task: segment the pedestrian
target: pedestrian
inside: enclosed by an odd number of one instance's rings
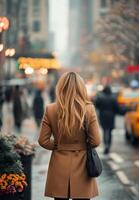
[[[84,129],[84,124],[86,121],[88,125],[89,135],[89,142],[92,147],[97,147],[100,143],[99,128],[95,110],[94,106],[89,102],[85,85],[83,79],[76,73],[72,72],[68,72],[63,74],[59,80],[56,87],[56,102],[49,104],[46,108],[42,122],[38,143],[44,148],[52,151],[48,172],[46,185],[45,192],[45,196],[51,197],[56,200],[60,200],[77,199],[87,200],[98,195],[98,190],[96,180],[95,178],[92,178],[87,175],[86,164],[86,151],[87,147],[86,142],[86,137]]]
[[[104,154],[108,154],[110,151],[110,150],[112,143],[112,130],[114,129],[115,123],[115,118],[116,114],[120,113],[119,109],[120,109],[116,100],[112,94],[112,92],[110,86],[106,85],[108,86],[105,86],[102,92],[97,95],[94,101],[95,101],[95,104],[99,112],[99,117],[100,123],[102,127],[103,131],[104,151]]]
[[[41,95],[41,92],[42,91],[38,90],[35,95],[33,102],[33,111],[35,120],[38,127],[39,127],[43,116],[44,108],[44,101]]]
[[[2,132],[6,133],[7,134],[11,133],[12,130],[14,126],[13,110],[13,104],[12,99],[13,95],[12,90],[11,88],[7,88],[5,92],[5,97],[2,108],[2,122],[3,120],[2,128]]]
[[[54,102],[55,100],[55,89],[54,85],[52,85],[49,90],[49,93],[51,102]]]
[[[4,101],[4,91],[2,86],[0,86],[0,130],[1,130],[3,122],[2,121],[2,109]]]
[[[23,116],[23,112],[21,98],[21,91],[19,86],[16,86],[15,88],[13,100],[13,111],[15,126],[18,132],[22,131],[21,130]]]
[[[29,118],[30,110],[28,103],[28,92],[26,88],[24,88],[23,90],[22,88],[21,98],[22,112],[22,118],[23,120],[27,118]]]

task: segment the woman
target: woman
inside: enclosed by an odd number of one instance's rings
[[[13,89],[9,88],[5,91],[5,100],[3,104],[2,110],[3,124],[2,130],[3,132],[8,134],[12,132],[14,125],[13,111],[13,107],[12,98],[13,97],[12,90]]]
[[[62,75],[56,86],[56,102],[51,104],[47,106],[46,111],[43,118],[42,123],[39,140],[39,144],[44,148],[52,151],[52,153],[49,165],[47,180],[46,185],[45,196],[53,197],[56,200],[65,199],[65,200],[70,198],[75,199],[89,200],[89,199],[98,195],[98,191],[96,182],[95,178],[91,178],[87,176],[86,165],[86,143],[84,129],[84,120],[87,122],[89,131],[89,136],[88,136],[90,144],[94,147],[96,147],[100,144],[99,129],[94,106],[88,101],[87,92],[84,83],[82,79],[78,74],[73,72],[69,72]],[[53,134],[53,139],[50,138]]]

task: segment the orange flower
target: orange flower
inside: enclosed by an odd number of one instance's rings
[[[23,187],[19,187],[18,190],[18,192],[22,192],[23,191]]]
[[[3,179],[5,179],[7,175],[5,174],[4,173],[1,177],[1,179],[5,180]]]
[[[17,178],[12,179],[16,182],[17,180],[18,182],[18,178]]]
[[[6,181],[3,181],[2,185],[1,183],[1,188],[2,190],[6,189],[6,188],[8,184]]]
[[[12,180],[12,176],[10,175],[8,175],[7,178],[8,180]]]
[[[26,175],[24,174],[20,175],[24,178],[26,178]]]
[[[27,186],[27,182],[25,181],[24,181],[21,183],[25,186]]]
[[[13,181],[12,179],[11,184],[14,185],[15,183],[14,179]]]
[[[7,181],[3,181],[3,186],[7,187],[6,186],[8,185]]]
[[[0,177],[0,185],[3,181]]]
[[[15,189],[19,192],[22,192],[27,185],[27,182],[25,181],[26,177],[25,174],[20,174],[22,175],[18,174],[5,174],[7,173],[0,175],[0,190],[2,190],[9,189],[7,188],[12,186],[16,188]]]
[[[22,182],[17,181],[15,184],[16,187],[23,187],[21,183]]]
[[[9,175],[13,178],[16,178],[17,180],[18,176],[17,174],[11,174]]]

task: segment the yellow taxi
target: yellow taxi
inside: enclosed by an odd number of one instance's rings
[[[125,122],[125,135],[126,139],[130,140],[132,144],[135,144],[139,138],[139,104],[133,103],[131,105],[132,110],[131,108],[132,111],[126,113],[124,120]]]
[[[139,103],[139,89],[133,89],[127,88],[129,89],[124,89],[119,92],[117,96],[117,101],[120,106],[127,106],[131,104],[132,103]]]

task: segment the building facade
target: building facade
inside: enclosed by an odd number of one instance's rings
[[[111,7],[112,6],[119,1],[121,0],[93,0],[93,23],[95,26],[96,21],[101,17],[105,16]]]
[[[16,48],[17,52],[23,51],[24,52],[30,51],[43,53],[47,51],[48,41],[48,24],[49,16],[48,9],[49,11],[48,4],[48,0],[40,0],[42,1],[34,0],[26,0],[22,1],[18,0],[1,0],[0,3],[0,10],[1,15],[8,17],[10,21],[10,27],[8,31],[6,33],[6,44],[7,48]]]
[[[48,8],[48,0],[40,0],[42,1],[35,0],[32,0],[28,1],[28,25],[27,23],[28,28],[28,32],[32,46],[34,50],[36,49],[40,49],[40,51],[44,51],[43,52],[47,50],[48,36],[48,21],[49,17]]]
[[[23,0],[25,1],[21,1],[19,16],[19,25],[18,40],[19,46],[20,46],[26,49],[25,50],[29,48],[31,51],[43,53],[47,51],[48,41],[48,22],[49,16],[48,9],[48,0],[40,0],[42,1],[34,0]]]
[[[93,30],[93,20],[92,22],[93,17],[92,8],[93,4],[93,0],[85,0],[87,1],[81,0],[69,0],[69,47],[68,45],[69,52],[69,56],[70,64],[79,65],[83,62],[82,57],[83,50],[86,43],[86,41],[89,35],[91,35]]]

